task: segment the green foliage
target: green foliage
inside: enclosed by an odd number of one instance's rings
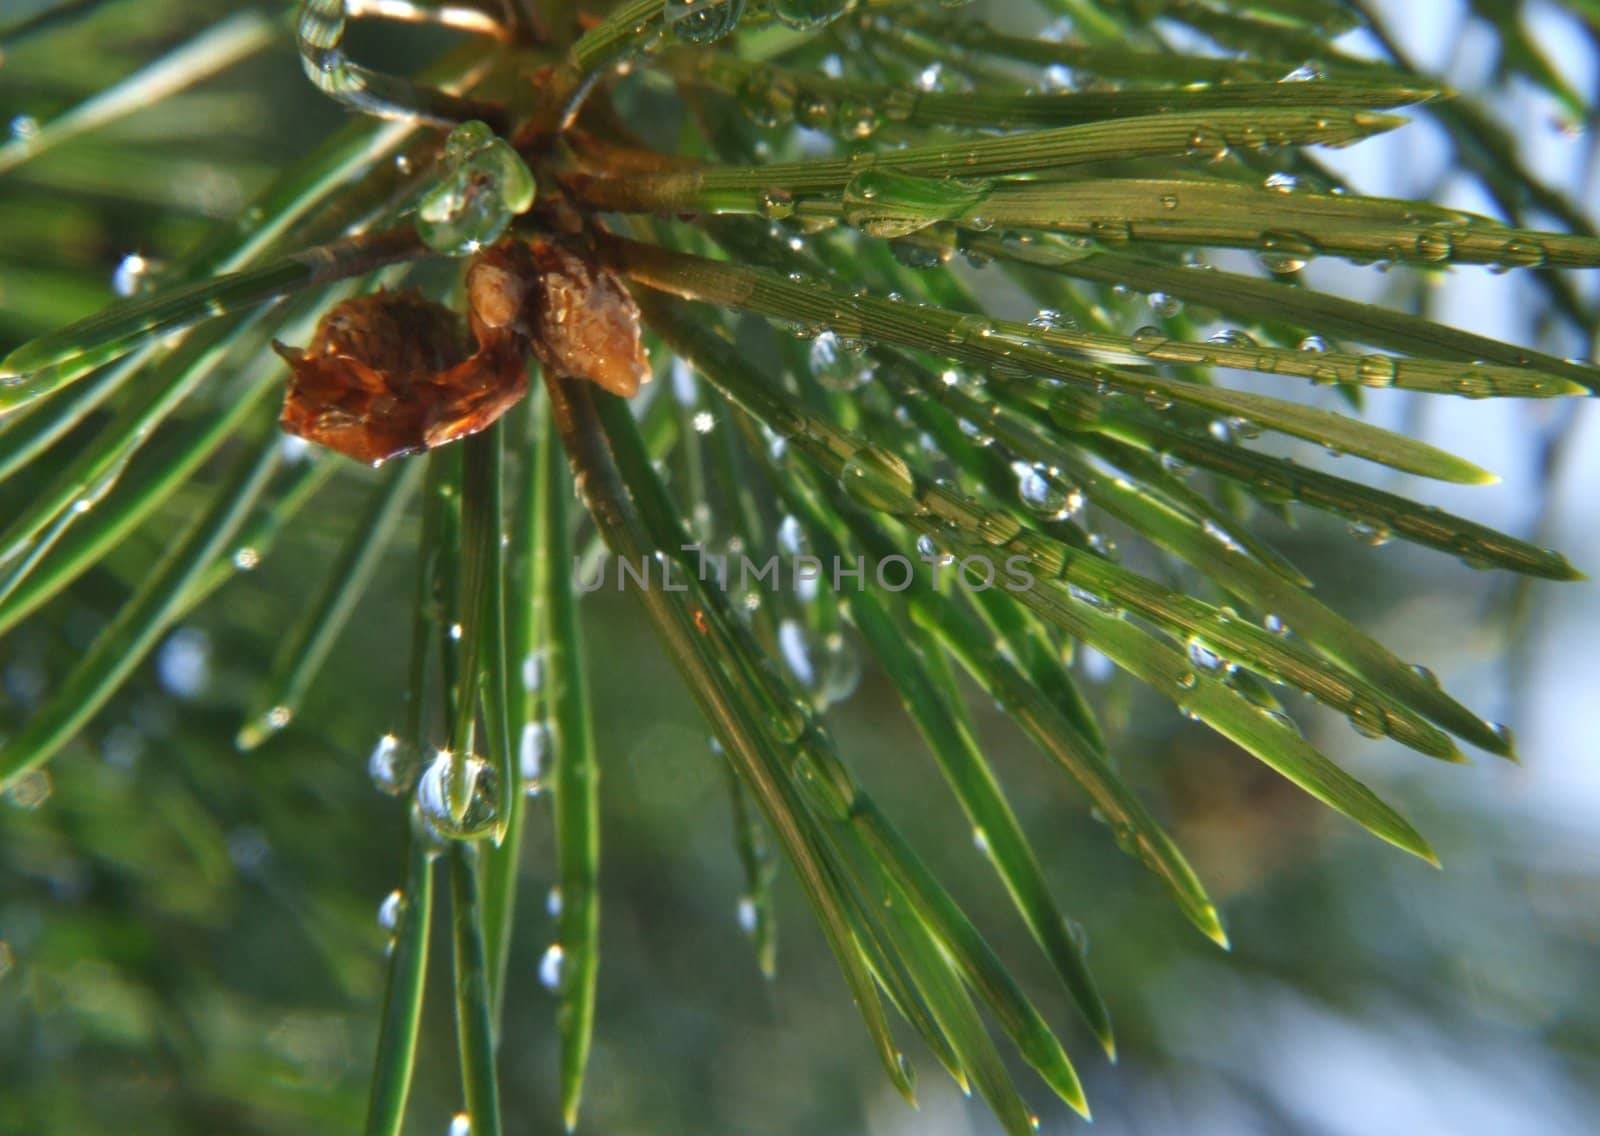
[[[512,937],[530,790],[549,793],[559,888],[558,939],[539,967],[559,998],[560,1109],[578,1124],[600,990],[600,770],[591,685],[611,681],[610,644],[583,635],[577,584],[596,564],[593,540],[653,575],[641,609],[715,735],[732,784],[749,924],[763,971],[777,960],[768,841],[781,847],[833,953],[888,1079],[910,1100],[916,1085],[890,1011],[1015,1135],[1035,1124],[989,1031],[991,1022],[1065,1104],[1089,1115],[1079,1072],[1027,992],[833,743],[824,712],[853,688],[857,636],[903,703],[1036,945],[1098,1044],[1115,1055],[1111,1013],[973,722],[960,669],[1076,784],[1107,838],[1160,880],[1190,924],[1226,947],[1219,904],[1118,759],[1074,662],[1089,647],[1300,789],[1401,850],[1438,862],[1413,824],[1304,737],[1284,702],[1299,690],[1367,735],[1456,763],[1461,742],[1510,759],[1513,739],[1316,597],[1262,520],[1306,509],[1334,514],[1371,544],[1403,539],[1484,566],[1556,581],[1583,578],[1560,554],[1308,461],[1303,442],[1414,476],[1475,486],[1495,477],[1469,461],[1357,416],[1367,389],[1452,397],[1554,399],[1600,392],[1599,368],[1315,290],[1305,266],[1329,257],[1429,276],[1464,265],[1532,273],[1558,319],[1590,331],[1572,270],[1600,267],[1600,239],[1578,211],[1528,173],[1484,112],[1402,58],[1358,59],[1336,37],[1380,16],[1336,0],[1054,0],[1070,34],[1016,36],[978,12],[906,4],[635,0],[589,19],[562,3],[395,8],[451,48],[420,69],[401,40],[381,70],[347,55],[348,4],[307,0],[293,22],[250,9],[194,32],[189,5],[57,4],[0,31],[1,83],[61,105],[0,148],[4,208],[40,220],[40,247],[0,251],[11,352],[0,365],[0,628],[16,636],[89,594],[111,617],[0,742],[0,784],[19,793],[107,707],[165,635],[285,536],[332,526],[339,535],[297,564],[296,613],[238,701],[237,746],[268,761],[318,684],[342,684],[330,654],[364,620],[407,621],[360,604],[396,548],[418,528],[408,676],[373,717],[405,722],[378,745],[373,777],[404,812],[406,884],[396,910],[366,1132],[402,1131],[424,1009],[436,869],[447,872],[461,1097],[473,1136],[501,1132],[498,1032],[510,967],[527,969],[528,947]],[[634,286],[658,382],[632,405],[549,369],[525,405],[472,439],[369,471],[281,444],[267,409],[285,375],[270,342],[302,343],[337,298],[414,287],[459,305],[462,257],[500,236],[577,235],[587,255]],[[188,163],[223,172],[248,204],[197,199],[151,233],[172,261],[127,265],[126,298],[90,314],[81,292],[45,286],[75,272],[71,234],[94,219],[86,195],[137,201],[140,169],[176,186]],[[1317,154],[1407,126],[1399,110],[1435,120],[1504,218],[1350,192]],[[306,154],[250,147],[250,100],[234,115],[190,88],[263,52],[261,98],[293,59],[321,92],[363,114]],[[706,572],[708,553],[764,559],[778,550],[862,568],[868,587],[769,592]],[[1510,3],[1479,6],[1501,32],[1502,66],[1586,118],[1593,109],[1541,58]],[[134,21],[140,49],[105,49],[116,82],[57,64],[78,40]],[[1338,392],[1340,411],[1281,394],[1293,378]],[[155,139],[123,120],[156,101],[174,116]],[[1025,563],[1029,587],[984,587],[983,568]],[[1128,291],[1147,294],[1155,323],[1139,327]],[[1112,535],[1156,553],[1123,558]]]

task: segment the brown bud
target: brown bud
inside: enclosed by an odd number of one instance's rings
[[[556,375],[586,379],[619,396],[631,398],[651,376],[648,357],[642,345],[638,307],[619,279],[583,251],[566,243],[535,240],[529,247],[537,272],[536,286],[532,289],[532,348],[542,366]]]
[[[501,335],[469,357],[463,320],[457,313],[416,293],[379,293],[342,302],[323,316],[310,347],[303,351],[274,344],[293,370],[280,423],[285,430],[361,461],[373,463],[425,450],[487,428],[526,393],[525,354],[515,336]]]

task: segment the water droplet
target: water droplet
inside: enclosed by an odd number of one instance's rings
[[[1300,271],[1320,251],[1316,243],[1300,233],[1277,231],[1270,231],[1263,234],[1258,244],[1258,260],[1266,270],[1276,275],[1291,275]]]
[[[271,708],[254,720],[242,727],[236,740],[236,745],[241,749],[251,749],[260,744],[270,736],[286,728],[293,718],[293,712],[289,706],[278,705]]]
[[[1352,521],[1348,527],[1349,534],[1362,543],[1372,547],[1380,547],[1389,543],[1392,538],[1392,533],[1387,527],[1377,523],[1371,523],[1363,521]]]
[[[34,768],[14,777],[4,791],[4,799],[9,806],[29,811],[35,810],[44,804],[53,794],[53,780],[49,770],[41,768]]]
[[[1079,585],[1069,583],[1068,588],[1069,595],[1073,598],[1104,613],[1113,614],[1118,613],[1115,604],[1106,598]]]
[[[1170,409],[1173,404],[1171,399],[1167,393],[1159,388],[1151,387],[1144,393],[1144,403],[1155,411],[1164,411]]]
[[[1230,552],[1242,553],[1246,550],[1228,531],[1208,518],[1202,522],[1202,531]]]
[[[663,22],[670,33],[683,42],[699,45],[711,44],[724,37],[734,30],[743,12],[745,0],[665,0],[663,8]]]
[[[1495,393],[1495,384],[1485,374],[1468,370],[1464,372],[1453,381],[1452,388],[1457,394],[1470,399],[1478,399],[1490,397]]]
[[[1264,617],[1263,625],[1266,630],[1276,635],[1284,636],[1290,634],[1290,628],[1282,618],[1275,614],[1268,614]]]
[[[471,1136],[471,1122],[470,1115],[466,1112],[459,1112],[453,1116],[447,1131],[447,1136]]]
[[[250,571],[258,567],[261,561],[261,555],[258,549],[251,546],[242,546],[233,553],[232,562],[236,570],[243,571]]]
[[[1147,325],[1136,330],[1132,338],[1132,348],[1136,353],[1148,354],[1164,346],[1169,342],[1169,338],[1161,329]]]
[[[1440,688],[1440,681],[1437,675],[1427,666],[1420,664],[1413,664],[1409,668],[1413,674],[1429,686],[1435,688]]]
[[[368,774],[373,784],[380,792],[390,796],[399,796],[408,791],[414,783],[417,771],[417,763],[410,747],[405,745],[394,734],[384,734],[378,741],[369,757]]]
[[[553,918],[559,917],[563,909],[563,894],[560,886],[553,886],[548,891],[546,897],[545,908],[547,915]]]
[[[762,216],[770,220],[782,220],[792,216],[795,210],[795,201],[792,193],[782,188],[770,188],[762,191],[759,198],[759,210]]]
[[[544,684],[545,658],[542,651],[536,650],[525,656],[522,662],[521,673],[523,689],[528,692],[535,693],[541,690]]]
[[[925,561],[938,563],[945,566],[953,564],[955,559],[953,555],[941,552],[933,538],[927,534],[922,534],[917,538],[916,547],[919,557]]]
[[[119,297],[129,297],[148,287],[148,279],[155,266],[153,262],[139,253],[131,253],[123,257],[113,274],[112,288]]]
[[[833,126],[835,131],[843,137],[857,139],[868,138],[878,130],[882,120],[877,107],[868,100],[852,96],[846,96],[841,99],[835,111]]]
[[[457,256],[471,253],[499,238],[514,216],[532,207],[536,183],[517,152],[482,122],[473,121],[457,126],[446,139],[439,182],[419,200],[416,216],[417,231],[423,242],[435,251]]]
[[[841,632],[835,631],[824,637],[821,650],[815,657],[816,671],[816,701],[821,708],[849,699],[859,685],[862,671],[860,656],[852,644]]]
[[[1229,328],[1220,331],[1209,337],[1209,342],[1216,345],[1246,350],[1258,347],[1256,340],[1247,333],[1239,329]]]
[[[1393,386],[1397,372],[1396,360],[1392,356],[1368,354],[1360,357],[1357,362],[1356,379],[1361,385],[1374,388],[1387,388]]]
[[[808,354],[811,372],[820,385],[828,389],[844,392],[856,390],[871,376],[871,370],[863,362],[858,351],[849,350],[852,344],[842,340],[834,331],[823,331],[811,341]]]
[[[702,435],[709,434],[714,428],[716,424],[716,417],[709,411],[703,410],[696,413],[692,419],[692,425],[695,431]]]
[[[1329,352],[1329,346],[1326,340],[1321,336],[1313,335],[1305,338],[1299,343],[1298,348],[1302,352],[1318,354]]]
[[[1189,139],[1188,156],[1216,164],[1227,158],[1230,152],[1230,146],[1224,133],[1217,126],[1203,125],[1196,128]]]
[[[398,888],[388,893],[379,905],[377,916],[378,925],[381,929],[391,932],[395,931],[398,926],[404,903],[404,895]]]
[[[440,750],[418,781],[416,795],[418,808],[424,819],[442,838],[464,840],[487,836],[496,828],[501,816],[500,788],[497,773],[491,764],[473,755],[456,756]]]
[[[1437,263],[1449,260],[1454,253],[1454,241],[1448,233],[1436,230],[1430,230],[1417,234],[1414,243],[1415,256],[1424,262]]]
[[[1197,638],[1190,638],[1186,644],[1186,654],[1191,664],[1205,673],[1216,674],[1224,669],[1225,663],[1222,657]]]
[[[739,929],[746,935],[754,935],[758,926],[758,908],[754,899],[747,895],[739,898],[736,911],[736,918]]]
[[[1548,258],[1548,252],[1544,245],[1533,239],[1515,238],[1506,242],[1500,249],[1498,263],[1505,268],[1534,268],[1543,266]]]
[[[759,126],[772,129],[792,120],[797,91],[793,81],[761,68],[755,68],[739,86],[739,101],[748,116]]]
[[[1358,701],[1349,706],[1348,719],[1353,729],[1363,737],[1371,739],[1382,738],[1386,733],[1386,721],[1382,712],[1376,708]]]
[[[778,625],[778,643],[781,655],[789,670],[808,693],[817,709],[821,710],[850,696],[859,684],[861,669],[859,654],[842,633],[836,631],[819,638],[805,625],[796,619],[785,619]]]
[[[844,11],[848,0],[770,0],[770,7],[774,16],[788,26],[802,31],[817,28],[834,20]]]
[[[1084,500],[1083,493],[1049,469],[1022,465],[1018,472],[1018,494],[1024,506],[1032,513],[1049,520],[1065,520],[1081,510]]]
[[[1258,707],[1264,717],[1269,719],[1279,726],[1294,733],[1298,736],[1304,736],[1299,723],[1286,713],[1267,707]]]
[[[518,751],[519,773],[525,795],[537,796],[545,788],[549,758],[552,748],[551,732],[547,723],[540,721],[529,721],[524,724],[520,735]]]
[[[156,663],[158,678],[167,691],[180,699],[191,700],[201,695],[210,683],[211,644],[209,637],[201,629],[185,627],[175,631],[166,639],[157,655]]]
[[[1152,312],[1160,318],[1170,318],[1176,316],[1182,311],[1183,303],[1179,298],[1163,292],[1157,292],[1149,293],[1148,302]]]
[[[856,503],[867,509],[897,514],[908,514],[918,511],[916,479],[905,461],[892,453],[872,446],[862,446],[846,462],[840,476],[841,485],[848,496]]]
[[[541,984],[549,991],[559,991],[564,981],[565,961],[564,951],[560,943],[554,943],[545,951],[539,963],[538,974]]]

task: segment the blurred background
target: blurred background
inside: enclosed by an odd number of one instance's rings
[[[1156,886],[1090,821],[1080,797],[1001,715],[974,698],[983,738],[1065,907],[1083,924],[1123,1054],[1111,1068],[1082,1029],[987,869],[931,760],[869,659],[855,693],[830,713],[842,752],[1026,983],[1080,1062],[1100,1134],[1589,1133],[1600,1105],[1600,589],[1517,581],[1400,544],[1371,549],[1331,520],[1303,511],[1300,527],[1269,532],[1333,604],[1433,671],[1470,706],[1517,729],[1524,762],[1449,767],[1356,735],[1343,719],[1306,707],[1312,739],[1414,819],[1445,863],[1441,874],[1376,842],[1090,656],[1081,663],[1127,773],[1185,848],[1222,906],[1235,948],[1223,954],[1188,927]],[[0,801],[0,1133],[321,1133],[360,1127],[385,973],[378,904],[400,880],[404,817],[367,779],[367,753],[399,717],[412,572],[408,554],[384,564],[324,674],[337,676],[270,745],[244,757],[231,744],[276,636],[340,541],[363,481],[345,476],[265,562],[198,610],[52,768]],[[779,976],[764,980],[737,914],[742,887],[724,777],[694,709],[628,596],[603,591],[583,601],[604,784],[603,953],[596,1049],[583,1127],[591,1133],[979,1134],[996,1126],[919,1052],[921,1111],[907,1109],[880,1074],[848,994],[792,878],[779,873]],[[303,82],[293,53],[278,45],[205,84],[0,176],[0,350],[96,309],[147,262],[178,253],[341,117]],[[1499,486],[1465,489],[1396,476],[1381,484],[1563,550],[1580,569],[1600,573],[1600,536],[1590,495],[1600,486],[1600,427],[1589,403],[1495,404],[1370,392],[1369,412],[1501,473]],[[1497,34],[1475,11],[1507,9],[1593,109],[1600,73],[1594,34],[1563,4],[1390,0],[1374,5],[1403,49],[1513,131],[1525,162],[1576,203],[1596,201],[1596,133],[1531,83],[1496,77]],[[173,43],[172,26],[219,19],[228,4],[108,3],[92,31],[71,27],[0,63],[0,122],[21,133]],[[545,901],[553,873],[546,802],[532,800],[501,1061],[508,1132],[557,1131],[554,1003],[537,976],[554,925]],[[1534,282],[1470,268],[1429,276],[1316,262],[1305,271],[1320,287],[1404,306],[1474,331],[1586,358],[1594,348],[1556,327]],[[133,540],[46,612],[0,638],[0,734],[12,732],[80,654],[156,549]],[[1363,190],[1497,213],[1424,114],[1414,126],[1328,158]],[[411,1131],[443,1134],[460,1101],[447,984],[432,984]],[[1018,1068],[1047,1133],[1083,1125]],[[26,477],[0,490],[0,513],[28,491]],[[1377,54],[1369,36],[1342,45]],[[1130,328],[1149,320],[1130,299]]]

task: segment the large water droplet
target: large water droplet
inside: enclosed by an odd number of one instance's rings
[[[700,45],[714,43],[734,30],[743,12],[745,0],[664,0],[663,21],[669,32],[684,42]]]
[[[848,0],[770,0],[769,6],[774,16],[783,23],[799,30],[810,30],[821,26],[837,18],[845,9]]]
[[[1385,717],[1380,710],[1363,702],[1358,701],[1349,706],[1348,719],[1353,729],[1363,737],[1371,739],[1381,738],[1387,733]]]
[[[449,839],[475,839],[491,834],[500,820],[501,800],[498,774],[491,764],[473,755],[455,756],[446,751],[440,751],[422,774],[417,786],[417,804],[424,820],[442,837]],[[456,799],[459,795],[463,803],[457,807]]]
[[[420,199],[416,215],[417,232],[425,244],[436,251],[450,255],[467,255],[499,238],[514,216],[532,207],[536,182],[515,150],[482,122],[469,122],[455,128],[448,137],[440,166],[440,181]]]

